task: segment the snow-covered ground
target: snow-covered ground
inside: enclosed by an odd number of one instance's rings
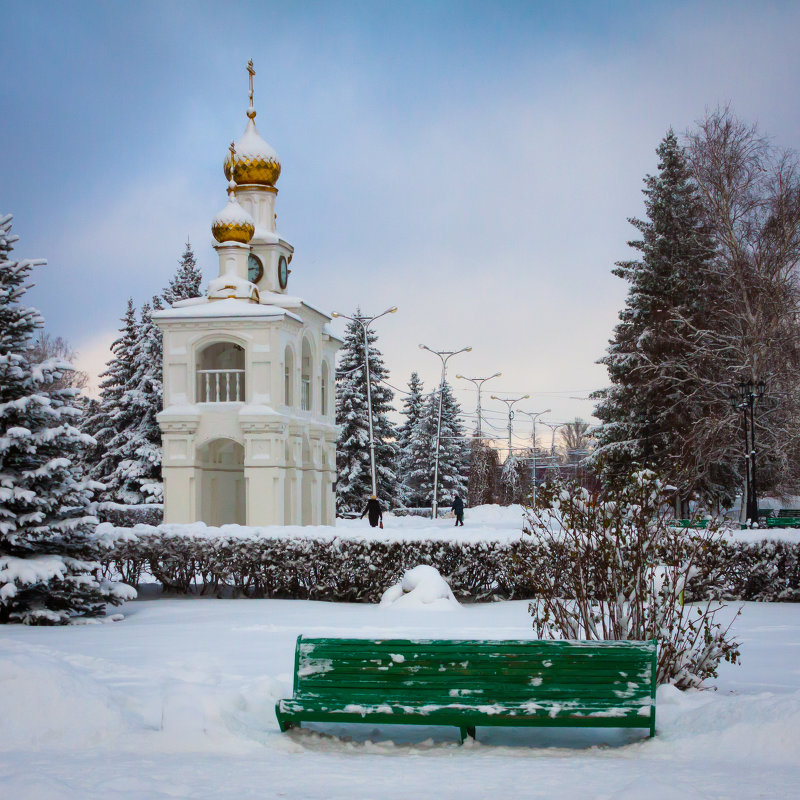
[[[274,702],[290,693],[295,639],[298,634],[379,637],[523,638],[532,636],[525,601],[421,609],[279,600],[155,599],[128,602],[121,622],[61,628],[0,628],[0,796],[16,800],[64,798],[260,798],[404,798],[483,798],[492,793],[508,798],[789,798],[800,794],[800,604],[748,604],[734,626],[742,642],[742,667],[723,665],[717,691],[682,693],[664,686],[658,694],[658,736],[650,741],[639,731],[594,731],[478,728],[478,744],[459,745],[455,728],[322,725],[281,735],[274,717]]]

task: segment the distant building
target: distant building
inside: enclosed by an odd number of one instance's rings
[[[206,297],[183,301],[153,315],[164,336],[164,407],[158,418],[162,433],[166,523],[202,521],[208,524],[287,525],[334,524],[335,441],[334,359],[341,342],[328,330],[329,316],[286,293],[294,248],[277,234],[275,221],[276,183],[282,169],[276,153],[257,133],[253,100],[253,69],[250,61],[250,99],[247,128],[224,162],[230,200],[211,225],[219,260],[219,276],[210,281]]]

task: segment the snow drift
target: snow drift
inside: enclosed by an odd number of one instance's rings
[[[387,589],[381,597],[380,605],[389,607],[446,610],[456,608],[460,605],[456,599],[449,585],[440,574],[437,569],[429,565],[422,564],[406,571],[401,581]]]

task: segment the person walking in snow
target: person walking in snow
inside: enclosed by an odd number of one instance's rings
[[[461,525],[463,528],[464,522],[464,504],[461,498],[456,494],[453,501],[452,506],[451,506],[456,518],[455,526]]]
[[[376,527],[380,523],[382,528],[382,509],[376,495],[373,494],[368,501],[366,506],[360,517],[362,518],[367,514],[371,527]]]

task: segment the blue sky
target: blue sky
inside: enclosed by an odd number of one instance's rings
[[[453,363],[453,372],[478,375],[504,371],[494,390],[531,394],[530,411],[553,407],[553,420],[589,415],[592,403],[569,399],[605,384],[604,371],[597,365],[624,299],[626,287],[609,273],[614,261],[627,256],[628,217],[641,213],[641,178],[656,167],[654,149],[670,124],[682,132],[709,108],[725,102],[784,146],[797,147],[800,5],[788,3],[173,3],[5,2],[0,29],[3,177],[0,183],[0,211],[14,213],[19,256],[47,257],[30,297],[46,316],[48,329],[71,340],[90,371],[100,366],[129,294],[139,305],[167,284],[189,235],[207,279],[217,273],[209,223],[226,199],[221,165],[229,142],[245,129],[246,60],[255,59],[257,121],[261,134],[279,153],[283,167],[277,204],[279,232],[296,246],[290,290],[323,309],[380,311],[396,303],[401,311],[380,323],[379,333],[393,381],[401,386],[416,367],[430,386],[438,374],[434,357],[417,350],[419,341],[440,348],[474,347]],[[464,389],[459,397],[469,411],[475,396]]]

